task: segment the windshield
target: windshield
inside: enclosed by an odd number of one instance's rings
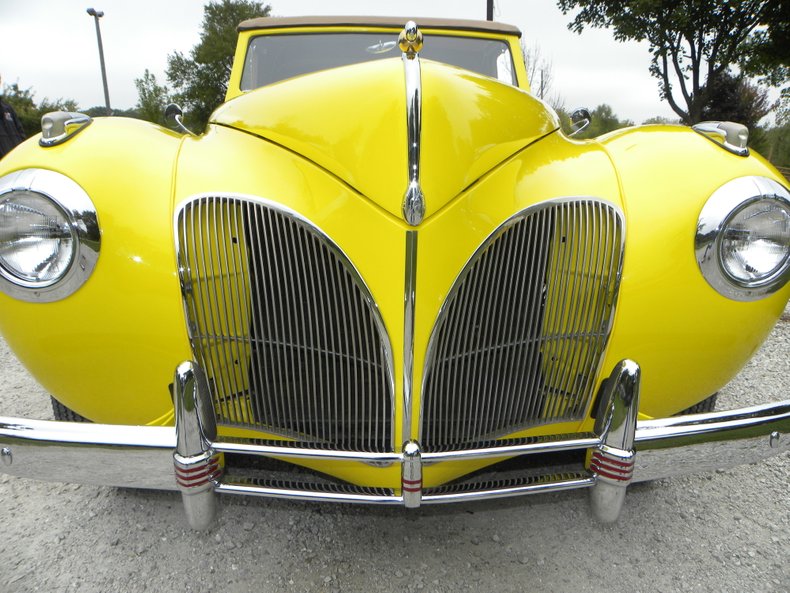
[[[322,70],[364,62],[400,56],[396,33],[314,33],[310,34],[286,34],[259,36],[252,39],[249,45],[241,81],[241,90],[247,91],[293,77]],[[507,43],[501,40],[433,35],[426,35],[421,57],[460,67],[501,81],[515,86],[516,82],[512,58]]]

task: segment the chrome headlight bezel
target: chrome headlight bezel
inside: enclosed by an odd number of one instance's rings
[[[705,204],[699,216],[695,241],[695,252],[699,267],[706,280],[717,292],[730,299],[740,301],[751,301],[760,299],[777,291],[790,280],[790,245],[781,264],[754,280],[748,280],[736,277],[723,263],[722,243],[725,232],[738,214],[751,205],[762,202],[773,202],[790,213],[790,193],[784,186],[772,179],[758,176],[747,176],[735,179],[723,185],[713,193]]]
[[[17,299],[30,302],[52,302],[60,300],[72,294],[82,286],[94,270],[99,256],[101,240],[96,209],[85,190],[74,181],[62,174],[50,170],[30,168],[14,172],[0,178],[0,202],[12,198],[15,193],[35,194],[37,198],[48,200],[65,217],[73,245],[69,263],[58,277],[43,281],[32,281],[21,277],[13,270],[7,268],[0,261],[0,291]]]

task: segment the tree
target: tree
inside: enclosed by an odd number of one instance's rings
[[[741,68],[746,74],[764,77],[764,81],[772,86],[779,86],[787,83],[790,78],[790,3],[786,0],[778,0],[770,3],[766,8],[766,20],[770,22],[771,26],[758,29],[752,37],[747,41],[748,49],[740,63]],[[783,90],[790,92],[790,86]]]
[[[178,51],[168,56],[167,77],[175,92],[174,98],[187,112],[186,120],[193,126],[203,128],[214,109],[223,102],[227,89],[237,38],[237,26],[242,21],[251,18],[269,16],[270,7],[254,0],[221,0],[221,2],[213,2],[205,6],[200,41],[191,51],[188,57]]]
[[[558,6],[565,14],[576,8],[580,9],[568,27],[579,34],[587,26],[613,29],[617,41],[647,41],[652,58],[650,72],[659,79],[660,94],[685,123],[692,124],[700,121],[720,78],[725,77],[731,65],[751,66],[753,72],[760,68],[766,80],[776,84],[784,75],[782,70],[787,64],[786,45],[772,52],[770,46],[781,43],[782,32],[787,30],[787,22],[783,21],[785,9],[777,6],[785,3],[777,0],[611,0],[558,0]]]
[[[165,123],[164,118],[164,110],[169,101],[168,90],[166,86],[162,86],[158,84],[155,76],[146,68],[142,78],[135,79],[135,83],[138,93],[138,101],[136,107],[137,117],[149,121],[163,125]]]
[[[757,127],[761,119],[769,113],[772,107],[768,97],[767,90],[752,83],[743,75],[736,75],[730,72],[726,72],[713,82],[706,85],[708,100],[702,111],[701,116],[703,120],[710,120],[733,121],[741,123],[753,130]]]
[[[547,99],[549,93],[553,82],[553,67],[552,62],[543,56],[540,47],[536,44],[529,48],[525,47],[523,38],[521,48],[526,67],[528,80],[533,94],[543,100]]]
[[[44,114],[54,111],[77,111],[78,107],[76,101],[69,99],[57,99],[53,101],[45,98],[37,105],[34,99],[35,94],[31,88],[22,89],[17,82],[10,85],[4,85],[2,94],[5,101],[14,108],[27,137],[40,133],[41,129],[40,119]]]
[[[678,124],[679,122],[678,120],[665,117],[666,116],[654,116],[644,120],[641,125],[647,125],[656,124],[665,125]]]
[[[790,170],[790,122],[783,125],[771,128],[765,131],[760,141],[760,145],[754,145],[755,148],[776,166],[782,167],[786,170]]]
[[[627,120],[621,120],[615,115],[611,106],[607,104],[601,104],[591,111],[591,122],[588,128],[576,136],[577,139],[585,139],[594,138],[606,133],[622,128],[635,125],[633,121]]]

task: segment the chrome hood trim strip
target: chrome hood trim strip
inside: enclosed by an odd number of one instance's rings
[[[404,198],[402,210],[404,218],[409,225],[416,226],[422,222],[425,212],[425,200],[420,184],[421,115],[422,107],[421,71],[419,53],[423,44],[423,37],[417,26],[413,21],[408,21],[400,35],[399,46],[402,51],[402,58],[405,76],[408,141],[408,168],[409,182]]]

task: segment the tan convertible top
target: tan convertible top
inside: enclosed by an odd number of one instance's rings
[[[240,23],[237,30],[241,31],[309,26],[360,26],[398,28],[402,28],[409,19],[405,17],[353,16],[305,16],[303,17],[263,17],[247,20]],[[472,31],[507,34],[521,36],[520,30],[516,27],[498,22],[473,20],[428,18],[414,18],[413,20],[423,29],[442,29]]]

